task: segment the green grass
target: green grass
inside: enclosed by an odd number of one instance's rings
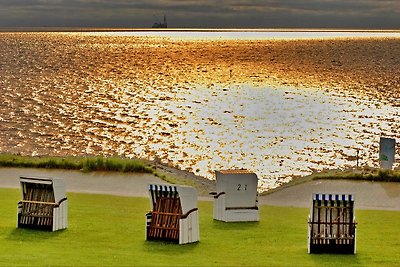
[[[342,180],[365,181],[394,182],[400,182],[400,169],[392,170],[382,170],[378,168],[366,167],[359,168],[351,168],[342,170],[342,169],[325,170],[311,174],[312,175],[295,177],[289,182],[283,184],[276,188],[260,193],[263,195],[270,194],[280,190],[283,188],[289,187],[301,184],[315,180],[336,180],[340,179]]]
[[[316,173],[310,176],[313,179],[339,179],[360,180],[376,181],[387,182],[400,182],[400,170],[384,170],[377,168],[368,167],[359,168],[342,170],[329,170]]]
[[[356,211],[358,224],[357,231],[357,255],[308,255],[307,250],[307,218],[310,209],[262,206],[260,210],[260,222],[244,223],[224,223],[212,220],[212,202],[199,202],[200,230],[201,239],[198,243],[182,245],[153,241],[145,241],[145,213],[151,208],[148,198],[134,198],[100,195],[79,194],[73,193],[68,194],[69,206],[69,229],[53,233],[22,229],[16,229],[16,207],[21,194],[17,189],[0,189],[0,265],[8,266],[12,265],[89,266],[149,266],[153,265],[176,266],[335,266],[398,266],[400,262],[400,237],[398,233],[400,217],[400,212],[390,211]]]

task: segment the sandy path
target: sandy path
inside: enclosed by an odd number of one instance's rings
[[[79,171],[53,170],[42,169],[20,168],[0,168],[0,187],[13,188],[20,188],[18,177],[22,175],[32,176],[51,177],[63,178],[65,180],[66,186],[68,192],[96,193],[101,194],[108,194],[126,196],[135,196],[146,197],[148,196],[147,187],[150,183],[163,184],[166,182],[151,174],[145,173],[129,173],[107,172],[98,172],[84,173]]]
[[[400,183],[384,182],[352,181],[338,180],[316,180],[289,187],[287,187],[267,195],[260,197],[260,203],[276,206],[311,207],[311,198],[313,193],[326,193],[353,194],[355,197],[355,204],[357,209],[372,209],[395,210],[400,210]]]
[[[259,196],[260,205],[304,207],[310,207],[311,203],[311,197],[313,193],[328,193],[353,194],[356,199],[356,209],[365,209],[400,210],[400,183],[355,181],[333,180],[317,180],[283,188],[267,195]],[[65,178],[68,193],[70,192],[95,193],[128,196],[148,197],[147,186],[151,183],[155,183],[162,184],[166,182],[151,174],[133,173],[100,172],[84,173],[77,171],[55,170],[20,168],[0,168],[0,187],[11,188],[20,188],[18,176],[23,175]],[[212,200],[212,197],[200,196],[200,200]]]

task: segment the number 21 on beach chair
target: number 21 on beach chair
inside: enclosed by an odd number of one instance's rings
[[[257,189],[258,183],[258,179],[256,174],[247,170],[222,170],[220,171],[216,171],[216,192],[211,192],[210,194],[214,195],[214,206],[213,217],[215,220],[219,220],[227,222],[252,221],[259,221],[258,196]]]

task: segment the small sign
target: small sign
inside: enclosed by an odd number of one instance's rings
[[[385,169],[392,169],[395,159],[395,139],[381,137],[380,140],[380,147],[379,154],[380,168]]]

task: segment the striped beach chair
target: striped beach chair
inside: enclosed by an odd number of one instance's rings
[[[308,222],[308,253],[331,253],[354,254],[356,253],[356,227],[354,205],[354,197],[350,194],[313,194],[312,205]]]
[[[219,220],[227,222],[252,221],[259,221],[258,196],[257,189],[258,183],[258,179],[256,174],[250,171],[241,169],[242,170],[226,170],[216,171],[216,192],[211,192],[214,197],[214,206],[213,217],[215,220]]]
[[[22,191],[22,200],[18,202],[17,221],[17,227],[21,228],[42,229],[40,230],[55,231],[67,228],[68,221],[67,218],[67,201],[64,180],[56,178],[32,177],[25,177],[20,176],[20,183]]]
[[[146,214],[146,240],[159,240],[170,241],[181,244],[190,243],[199,241],[199,227],[197,201],[197,192],[195,188],[187,186],[165,185],[157,185],[151,184],[148,189],[149,191],[151,207],[152,211]]]

